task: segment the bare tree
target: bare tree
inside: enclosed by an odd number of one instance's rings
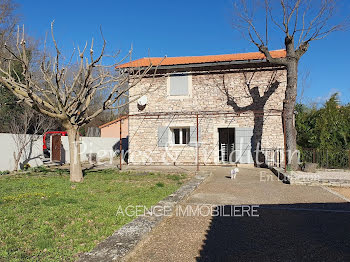
[[[0,3],[0,58],[1,60],[5,51],[4,46],[5,41],[10,44],[13,43],[13,34],[18,17],[15,13],[16,6],[12,0],[2,0]],[[0,83],[0,128],[2,132],[8,132],[11,120],[10,116],[15,115],[20,108],[19,104],[13,103],[15,99],[14,95],[4,87]]]
[[[296,130],[294,124],[294,111],[297,94],[298,70],[298,64],[300,59],[307,51],[311,42],[315,40],[323,39],[332,32],[342,29],[345,23],[339,23],[332,25],[331,20],[334,16],[336,5],[336,0],[282,0],[278,1],[272,0],[237,0],[234,4],[234,27],[237,29],[265,55],[267,61],[273,64],[284,66],[287,70],[287,85],[285,95],[285,99],[283,107],[286,125],[286,145],[289,153],[288,162],[292,169],[298,169],[298,161],[296,151]],[[286,57],[278,58],[273,57],[269,51],[269,33],[276,29],[283,34],[286,53]],[[256,10],[263,10],[264,15],[256,13]],[[261,18],[258,22],[257,17]]]
[[[45,115],[40,114],[33,110],[27,107],[23,108],[23,113],[13,118],[11,123],[10,128],[15,145],[16,149],[13,154],[15,165],[15,171],[17,171],[21,160],[24,154],[25,158],[23,164],[27,163],[31,160],[33,147],[35,142],[42,138],[42,134],[55,127],[55,120]],[[35,159],[38,156],[34,156]]]
[[[304,94],[306,90],[310,88],[309,78],[310,76],[310,71],[308,70],[304,70],[300,75],[299,73],[300,87],[299,96],[297,102],[298,103],[302,104],[304,101]]]
[[[105,53],[106,43],[101,32],[103,42],[101,50],[95,57],[94,42],[92,38],[90,49],[87,51],[87,42],[82,50],[77,47],[77,54],[73,53],[70,59],[65,60],[60,51],[54,35],[52,22],[51,27],[51,34],[55,56],[49,56],[45,50],[39,66],[41,75],[35,75],[35,66],[29,62],[24,33],[24,29],[17,32],[17,40],[15,50],[5,45],[9,67],[0,69],[1,73],[0,82],[15,94],[18,99],[37,111],[50,117],[58,119],[68,134],[70,157],[70,181],[80,183],[83,179],[80,157],[79,129],[107,109],[116,109],[124,106],[115,103],[144,77],[152,66],[138,69],[118,69],[118,65],[130,57],[131,51],[116,63],[105,65],[103,58],[116,60],[117,55],[111,56]],[[107,95],[97,110],[89,110],[93,98],[102,92]],[[21,63],[23,70],[23,81],[17,76],[13,76],[12,62]],[[151,89],[151,85],[139,94],[129,98],[128,102],[134,101]],[[74,64],[72,60],[76,56],[77,60]]]
[[[16,4],[11,0],[2,0],[0,4],[0,52],[3,51],[3,45],[4,43],[9,41],[9,40],[12,36],[13,31],[18,20],[18,15],[17,17],[14,13],[15,8],[16,10]]]

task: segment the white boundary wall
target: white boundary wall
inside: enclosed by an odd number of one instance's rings
[[[115,151],[119,151],[119,139],[117,138],[86,137],[81,137],[81,161],[88,161],[88,154],[95,153],[97,157],[97,161],[104,160],[108,160],[112,158],[116,155]],[[17,151],[15,144],[12,134],[0,133],[0,171],[6,171],[4,170],[14,171],[14,162],[13,153]],[[42,135],[32,146],[28,145],[22,156],[19,167],[20,169],[21,164],[28,163],[32,167],[43,165],[43,160],[42,162],[43,154],[43,149]],[[62,154],[63,159],[62,163],[69,163],[69,148],[68,137],[61,137],[63,151]]]
[[[14,160],[13,153],[18,151],[17,150],[14,139],[13,138],[13,134],[0,133],[0,171],[6,171],[4,170],[14,171]],[[42,160],[43,148],[42,136],[34,142],[32,146],[29,144],[23,153],[20,161],[20,165],[27,163],[32,167],[39,166],[43,164]]]
[[[112,138],[90,137],[81,137],[80,139],[81,157],[81,161],[88,161],[88,154],[93,154],[95,153],[97,157],[97,161],[110,159],[117,155],[116,154],[115,151],[119,151],[119,138]],[[63,149],[62,155],[64,159],[62,159],[64,163],[70,163],[69,145],[68,138],[69,137],[65,136],[61,138]]]

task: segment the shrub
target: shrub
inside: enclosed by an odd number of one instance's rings
[[[27,170],[31,167],[29,163],[27,163],[23,165],[23,170]]]
[[[42,172],[48,172],[48,168],[44,166],[36,166],[38,167],[34,167],[30,169],[32,171],[37,173]]]

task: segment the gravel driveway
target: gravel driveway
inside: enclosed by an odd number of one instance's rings
[[[282,184],[270,171],[265,169],[241,168],[235,180],[229,178],[230,168],[216,167],[211,169],[213,173],[180,207],[182,211],[187,207],[196,208],[205,206],[214,208],[218,215],[214,216],[203,216],[203,214],[181,215],[175,213],[154,230],[149,237],[140,244],[133,253],[129,261],[350,261],[350,203],[325,188]],[[242,216],[233,216],[231,210],[242,205],[258,205],[257,209],[258,217],[247,213]]]

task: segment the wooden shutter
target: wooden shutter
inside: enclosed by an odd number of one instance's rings
[[[190,129],[190,140],[189,145],[195,147],[197,144],[197,127],[195,126],[191,126]],[[201,140],[201,130],[199,126],[198,129],[198,140],[200,146]]]
[[[254,163],[253,161],[251,141],[253,134],[253,128],[249,127],[243,127],[239,128],[235,128],[235,146],[236,158],[236,162],[241,163]]]
[[[161,126],[159,127],[158,128],[158,147],[166,147],[168,144],[169,129],[170,128]]]
[[[187,96],[189,91],[189,79],[187,75],[181,75],[177,76],[170,76],[169,82],[170,84],[170,95],[173,96]]]

